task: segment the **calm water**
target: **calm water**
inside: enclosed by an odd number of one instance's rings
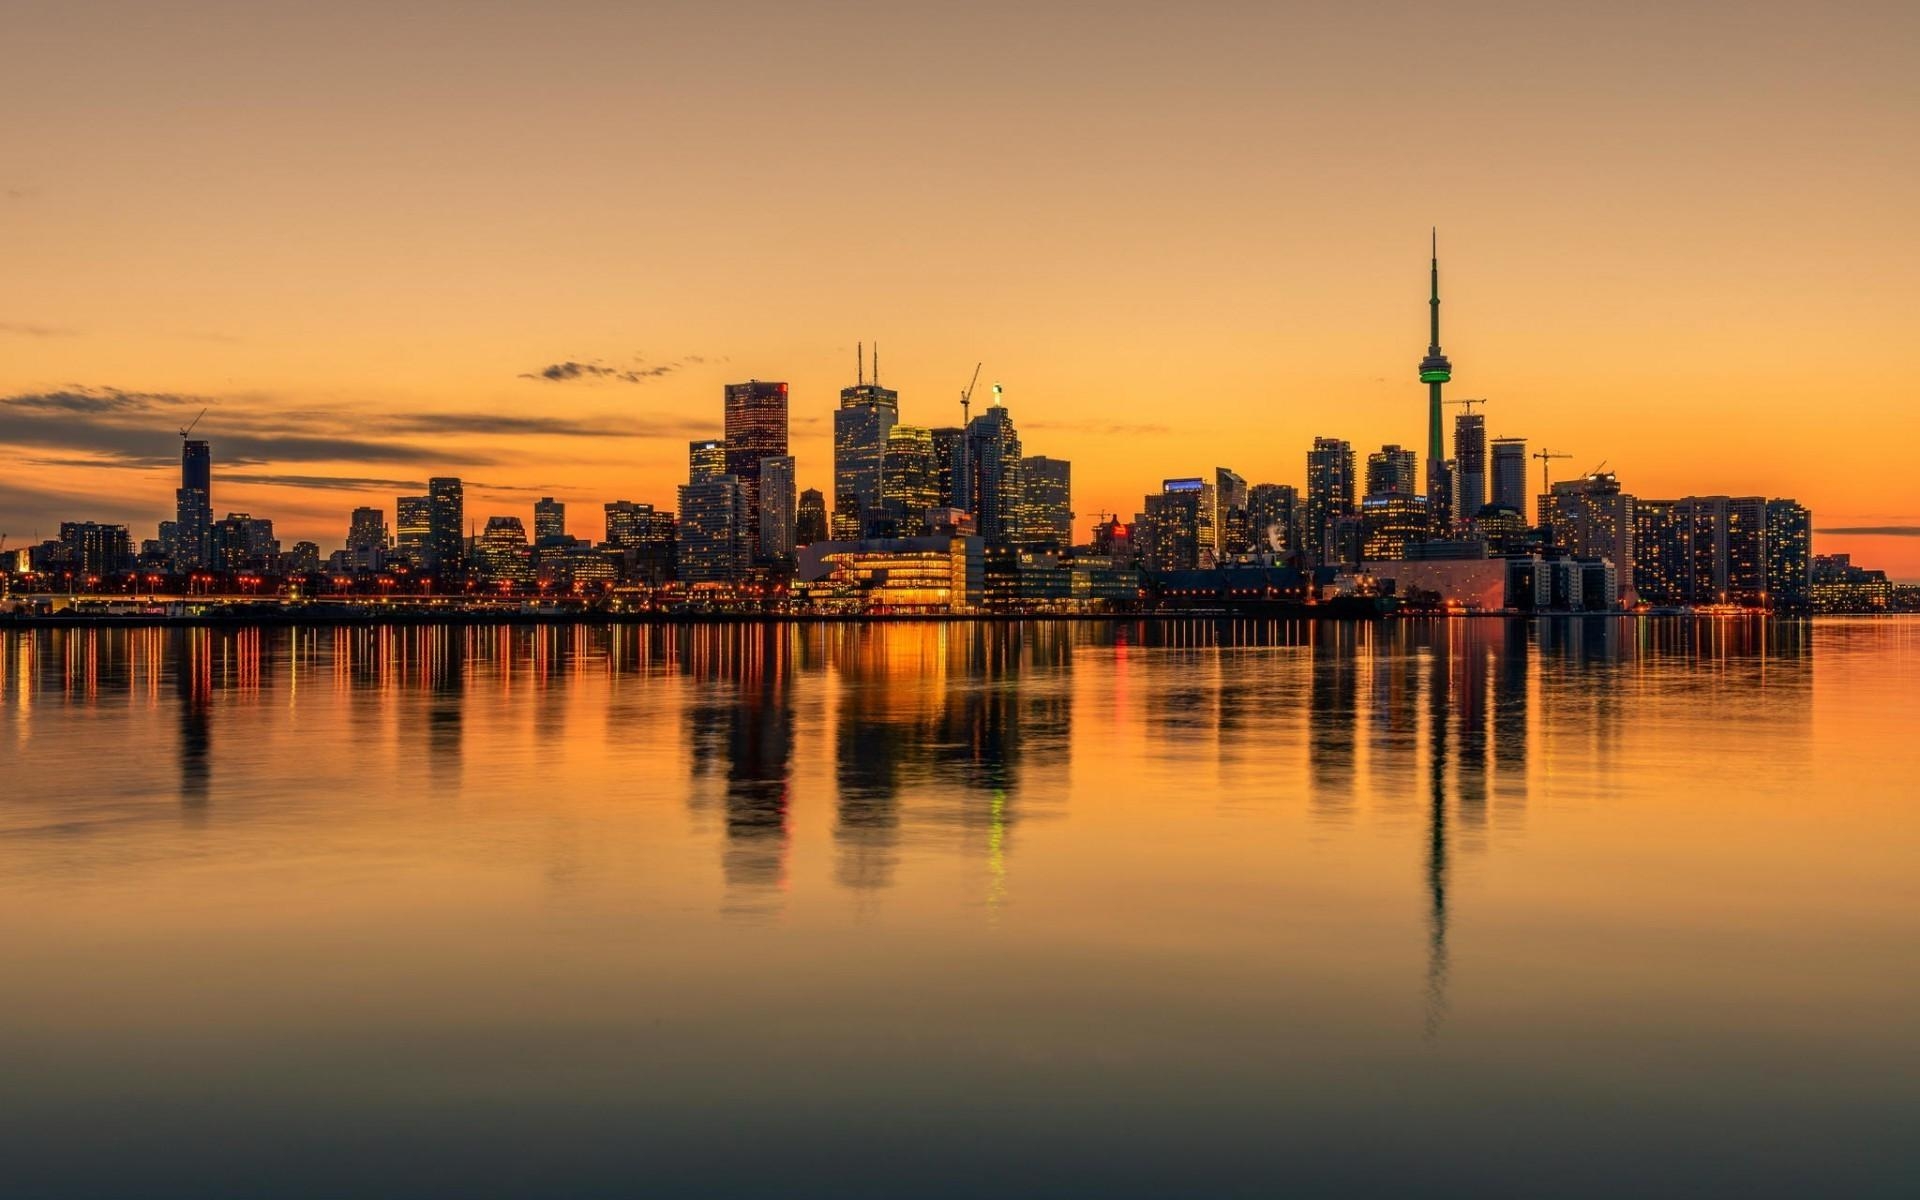
[[[1920,1193],[1920,622],[1246,624],[40,632],[0,643],[0,1191],[8,1195],[1039,1195],[1373,1194],[1809,1196]]]

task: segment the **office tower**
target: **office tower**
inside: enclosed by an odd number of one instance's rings
[[[965,491],[955,480],[964,481],[968,474],[965,463],[966,432],[964,427],[934,427],[932,434],[937,506],[945,508],[964,508],[956,488]]]
[[[1225,561],[1234,555],[1246,553],[1252,548],[1248,512],[1248,487],[1244,478],[1230,469],[1217,466],[1214,481],[1215,510],[1213,519],[1216,561]]]
[[[1464,529],[1468,528],[1488,501],[1487,456],[1487,442],[1484,415],[1467,412],[1456,417],[1454,433],[1454,452],[1452,478],[1453,528]]]
[[[605,544],[621,551],[629,580],[640,583],[657,585],[675,578],[676,548],[676,523],[673,513],[658,511],[650,504],[621,500],[605,504],[606,523]]]
[[[565,505],[551,497],[544,497],[535,502],[533,509],[534,542],[538,545],[555,545],[565,539]]]
[[[1213,525],[1216,502],[1214,485],[1200,478],[1165,479],[1161,493],[1145,496],[1146,545],[1144,558],[1149,568],[1156,571],[1189,570],[1214,566],[1215,560],[1215,539]]]
[[[1430,343],[1428,352],[1419,365],[1419,380],[1429,386],[1428,490],[1430,510],[1437,511],[1440,506],[1438,492],[1439,476],[1445,455],[1442,430],[1443,386],[1451,379],[1451,364],[1441,349],[1440,330],[1440,306],[1437,259],[1437,230],[1434,230],[1430,263]]]
[[[1455,480],[1456,468],[1452,459],[1441,463],[1438,470],[1430,474],[1430,480],[1427,511],[1430,524],[1429,537],[1442,535],[1451,530],[1454,522]]]
[[[175,553],[175,569],[188,570],[208,566],[211,558],[210,532],[212,523],[210,447],[206,440],[183,440],[181,486],[176,492]]]
[[[736,477],[723,473],[679,488],[680,513],[676,534],[676,577],[689,584],[730,584],[744,577],[750,565],[751,542],[747,534],[748,515],[745,492]]]
[[[880,502],[869,511],[868,523],[861,536],[919,536],[925,532],[928,511],[938,506],[939,497],[931,429],[907,425],[895,425],[889,431],[882,465]]]
[[[1263,483],[1250,487],[1248,502],[1248,521],[1252,548],[1255,553],[1286,554],[1301,549],[1299,526],[1302,516],[1297,489],[1291,485]]]
[[[882,501],[882,475],[890,431],[898,422],[898,392],[879,386],[876,352],[875,379],[870,383],[866,381],[863,360],[857,360],[857,384],[841,390],[834,421],[834,498],[832,520],[832,537],[843,540],[861,538],[873,512]]]
[[[759,553],[767,562],[791,558],[795,549],[796,507],[795,458],[786,455],[764,457],[757,465],[759,473]]]
[[[483,580],[492,585],[522,586],[531,583],[534,575],[525,527],[518,516],[491,516],[488,520],[474,547],[475,565]]]
[[[375,507],[357,507],[352,512],[345,545],[352,570],[359,572],[376,572],[382,569],[388,542],[388,530],[382,509]]]
[[[1551,526],[1556,543],[1578,558],[1604,559],[1614,565],[1619,581],[1628,589],[1632,588],[1634,563],[1635,497],[1622,493],[1617,477],[1611,472],[1600,472],[1575,480],[1554,483],[1550,492],[1547,524]]]
[[[968,422],[965,455],[967,503],[961,506],[972,514],[979,534],[989,546],[1018,543],[1018,510],[1022,494],[1021,444],[1008,409],[1004,405],[1001,386],[993,385],[993,400],[988,409]]]
[[[1810,607],[1811,517],[1810,511],[1791,499],[1770,499],[1766,503],[1767,521],[1766,543],[1767,565],[1766,593],[1768,605],[1774,610],[1790,612],[1805,611]]]
[[[429,526],[426,548],[429,565],[434,572],[446,580],[464,578],[466,539],[462,480],[455,477],[435,477],[428,480],[430,501]]]
[[[97,579],[130,569],[133,565],[133,550],[128,527],[122,524],[105,524],[88,521],[84,522],[62,522],[59,527],[59,540],[65,565],[79,576]]]
[[[415,567],[426,566],[431,528],[432,498],[427,495],[414,496],[399,496],[396,500],[395,548],[411,559]]]
[[[1020,516],[1020,534],[1023,545],[1035,548],[1070,549],[1073,543],[1072,526],[1074,515],[1071,508],[1071,463],[1067,460],[1042,456],[1022,458],[1023,505]]]
[[[1409,544],[1427,540],[1430,530],[1429,497],[1396,491],[1370,493],[1360,501],[1360,563],[1406,559]],[[1341,561],[1349,561],[1351,556],[1343,553]]]
[[[1494,438],[1491,449],[1491,488],[1490,503],[1525,514],[1527,490],[1526,474],[1527,462],[1527,444],[1524,438]]]
[[[317,543],[307,540],[300,540],[281,557],[281,569],[284,574],[291,576],[317,574],[321,568],[320,549]]]
[[[727,443],[722,439],[702,439],[689,442],[689,471],[688,478],[690,483],[702,483],[726,473]]]
[[[211,567],[226,572],[277,570],[280,545],[274,537],[271,519],[254,519],[248,513],[230,513],[227,517],[213,524],[210,535],[211,551]]]
[[[1387,444],[1379,451],[1369,455],[1367,461],[1365,495],[1384,495],[1388,494],[1417,495],[1417,480],[1416,457],[1414,451],[1392,444]]]
[[[763,459],[787,457],[789,448],[788,383],[753,380],[745,383],[730,384],[725,387],[725,472],[736,476],[746,495],[748,507],[748,535],[757,556],[761,522],[760,465]]]
[[[1328,544],[1333,520],[1354,512],[1355,494],[1355,455],[1350,443],[1341,438],[1317,437],[1308,455],[1305,547],[1314,565],[1331,565],[1338,560],[1330,554]]]
[[[827,540],[829,536],[829,525],[824,494],[818,489],[809,488],[800,493],[796,516],[795,531],[796,548]]]

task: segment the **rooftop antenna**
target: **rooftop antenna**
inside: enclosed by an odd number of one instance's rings
[[[864,347],[863,342],[857,342],[856,357],[857,355],[857,384],[864,385],[865,381],[864,372]]]
[[[879,357],[878,352],[878,346],[876,342],[875,353],[873,357],[873,366],[874,378],[873,382],[876,387],[880,386],[879,368],[878,361]]]
[[[980,371],[983,364],[977,362],[975,370],[969,383],[961,394],[961,403],[963,411],[963,427],[967,425],[971,395],[975,388]]]

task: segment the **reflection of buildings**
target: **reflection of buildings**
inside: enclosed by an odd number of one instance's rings
[[[721,789],[723,823],[722,868],[733,907],[760,908],[766,894],[785,886],[790,835],[788,821],[793,740],[790,628],[782,624],[750,624],[688,627],[671,632],[683,640],[680,667],[688,675],[691,694],[683,707],[689,759],[694,780],[718,781]]]
[[[175,692],[179,710],[178,765],[180,778],[179,795],[182,804],[190,808],[204,807],[208,800],[211,771],[211,711],[213,695],[212,631],[204,629],[178,630],[173,644]]]

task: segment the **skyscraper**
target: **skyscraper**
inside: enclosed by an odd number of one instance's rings
[[[745,575],[750,565],[750,542],[746,528],[748,517],[745,492],[736,478],[725,473],[684,485],[679,490],[680,513],[676,534],[676,567],[678,579],[690,584],[726,584],[736,582]]]
[[[461,479],[454,477],[434,477],[429,480],[429,527],[426,549],[431,568],[443,579],[463,580],[465,573],[466,546],[463,489]]]
[[[1069,460],[1033,455],[1022,459],[1023,503],[1020,518],[1020,536],[1023,544],[1033,547],[1048,547],[1066,551],[1072,547],[1071,466]]]
[[[388,544],[388,532],[383,510],[376,507],[357,507],[352,511],[349,530],[346,537],[345,546],[352,569],[357,572],[378,572],[384,566],[384,553]]]
[[[1527,484],[1526,478],[1527,456],[1527,444],[1524,438],[1502,437],[1493,440],[1491,450],[1491,503],[1524,514],[1526,510]]]
[[[1811,517],[1810,511],[1792,499],[1772,499],[1767,502],[1766,554],[1768,563],[1766,589],[1769,606],[1778,611],[1803,611],[1810,607]]]
[[[795,528],[795,545],[800,547],[827,540],[829,536],[829,524],[824,494],[818,489],[809,488],[801,492],[797,508]]]
[[[1367,461],[1365,495],[1374,496],[1393,494],[1416,495],[1417,468],[1415,451],[1392,444],[1386,444],[1377,452],[1370,454]]]
[[[698,484],[727,473],[727,443],[722,439],[702,439],[689,442],[689,482]]]
[[[1355,511],[1355,456],[1351,444],[1343,439],[1318,436],[1308,454],[1305,547],[1314,565],[1330,565],[1338,559],[1328,552],[1332,522]]]
[[[1487,501],[1487,443],[1484,415],[1465,412],[1456,417],[1454,433],[1453,506],[1453,524],[1456,529],[1467,529]]]
[[[1433,232],[1432,253],[1430,264],[1430,343],[1428,352],[1419,365],[1419,378],[1429,388],[1429,437],[1427,453],[1429,511],[1438,511],[1441,506],[1440,477],[1445,456],[1442,427],[1443,387],[1451,378],[1451,363],[1442,351],[1440,335],[1440,302],[1438,286],[1437,249],[1437,229]]]
[[[1018,511],[1022,495],[1021,444],[1008,409],[1004,405],[1001,387],[996,383],[993,388],[993,401],[986,411],[969,421],[966,440],[967,502],[964,506],[974,517],[978,534],[990,545],[1014,544],[1019,540]]]
[[[842,389],[834,421],[834,495],[831,535],[841,540],[863,537],[869,517],[882,500],[882,478],[889,433],[898,421],[898,392],[879,386],[876,353],[875,378],[870,384],[865,378],[864,357],[857,359],[857,385]]]
[[[760,464],[763,459],[785,457],[789,450],[788,385],[784,382],[752,381],[725,386],[725,471],[738,479],[748,502],[748,534],[757,549],[760,530]]]
[[[431,531],[432,497],[428,495],[414,496],[399,496],[396,500],[395,548],[410,559],[415,567],[427,566],[429,540]]]
[[[534,544],[539,545],[552,545],[565,539],[565,504],[550,497],[544,497],[535,502],[533,510]]]
[[[1215,512],[1213,518],[1216,561],[1225,561],[1233,555],[1246,553],[1251,547],[1248,511],[1248,487],[1245,479],[1235,471],[1224,467],[1216,467],[1214,489]]]
[[[518,516],[491,516],[474,547],[476,566],[484,580],[494,585],[523,586],[532,582],[534,575],[530,550],[524,525]]]
[[[795,548],[796,504],[795,458],[785,455],[764,457],[759,463],[759,554],[764,560],[772,561],[792,557]]]
[[[628,578],[638,583],[658,585],[675,577],[676,547],[676,521],[673,513],[658,511],[650,504],[621,500],[605,504],[606,544],[621,551]]]
[[[212,548],[210,541],[212,524],[210,446],[206,440],[183,440],[181,485],[176,494],[175,545],[173,555],[176,570],[190,570],[210,565]]]
[[[1211,567],[1215,561],[1215,541],[1212,525],[1216,502],[1214,485],[1200,478],[1178,478],[1163,481],[1162,492],[1145,496],[1145,561],[1150,569],[1161,572]]]
[[[1553,483],[1549,501],[1549,520],[1556,543],[1578,557],[1605,559],[1612,564],[1623,592],[1632,589],[1634,576],[1635,497],[1623,493],[1616,475],[1603,471],[1575,480]]]
[[[938,506],[948,508],[965,508],[959,496],[968,473],[965,464],[966,430],[962,427],[949,426],[932,428],[935,486]]]
[[[1291,485],[1263,483],[1254,485],[1249,489],[1248,510],[1249,529],[1253,552],[1259,553],[1286,554],[1302,548],[1299,527],[1302,515],[1299,504],[1298,489]]]
[[[871,511],[865,536],[919,536],[925,532],[927,510],[938,506],[938,486],[931,429],[909,425],[895,425],[889,430],[881,475],[881,497],[879,506]]]

